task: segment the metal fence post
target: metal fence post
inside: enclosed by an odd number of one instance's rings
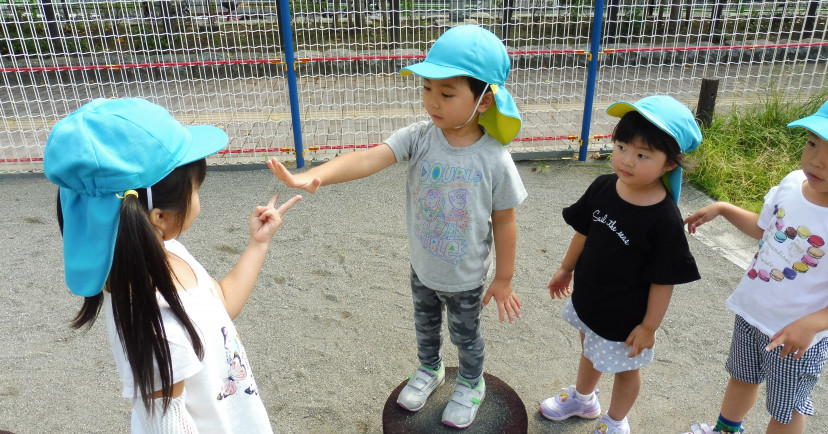
[[[593,101],[597,76],[598,62],[600,54],[600,46],[602,27],[602,22],[604,7],[604,0],[595,0],[595,6],[593,24],[591,35],[586,93],[585,98],[584,111],[580,142],[579,157],[579,161],[586,161],[589,139],[589,135],[593,105]]]
[[[295,65],[296,65],[293,45],[291,19],[292,15],[289,0],[279,0],[280,6],[279,13],[281,32],[283,38],[286,70],[287,75],[291,108],[292,124],[297,168],[304,168],[304,153],[302,141],[301,121]]]

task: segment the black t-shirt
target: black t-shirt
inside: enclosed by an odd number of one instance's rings
[[[685,236],[680,212],[669,194],[659,203],[648,206],[636,206],[625,201],[616,193],[617,174],[599,176],[576,203],[563,209],[563,219],[578,232],[586,236],[584,248],[575,266],[572,299],[573,305],[581,321],[599,336],[612,341],[625,341],[633,329],[641,323],[646,313],[651,284],[671,285],[685,283],[701,279]]]

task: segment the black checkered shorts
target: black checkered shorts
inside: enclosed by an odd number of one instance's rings
[[[733,378],[747,383],[758,384],[767,380],[766,408],[772,417],[783,424],[789,423],[794,410],[805,415],[814,415],[814,409],[809,397],[819,378],[828,357],[828,338],[823,339],[807,350],[801,359],[795,360],[791,354],[783,359],[779,358],[781,346],[769,352],[764,349],[771,342],[769,337],[743,319],[740,315],[736,315],[731,346],[725,367]]]

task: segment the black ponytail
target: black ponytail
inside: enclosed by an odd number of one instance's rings
[[[158,241],[155,230],[148,217],[146,189],[137,189],[139,196],[127,195],[121,204],[119,224],[112,264],[105,288],[111,295],[114,322],[133,375],[136,388],[148,413],[152,411],[152,396],[157,386],[154,382],[154,359],[158,365],[164,412],[168,407],[172,398],[173,373],[171,357],[156,292],[164,299],[187,332],[199,359],[203,359],[203,345],[178,296],[165,249]],[[189,209],[192,194],[202,183],[206,173],[206,163],[203,159],[176,169],[152,187],[154,207],[174,215],[182,226]],[[102,308],[103,295],[99,294],[85,299],[84,304],[72,323],[73,327],[91,326]],[[62,227],[60,204],[58,199],[59,223]]]

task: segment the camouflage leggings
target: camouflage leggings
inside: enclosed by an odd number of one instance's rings
[[[451,342],[458,348],[459,364],[459,375],[473,384],[483,375],[483,366],[485,353],[484,342],[480,328],[480,320],[482,305],[483,286],[470,290],[456,293],[436,291],[423,285],[412,269],[411,274],[411,284],[414,307],[414,318],[418,349],[418,357],[421,364],[432,369],[439,368],[442,358],[441,348],[442,340],[442,312],[447,309],[448,326]]]

